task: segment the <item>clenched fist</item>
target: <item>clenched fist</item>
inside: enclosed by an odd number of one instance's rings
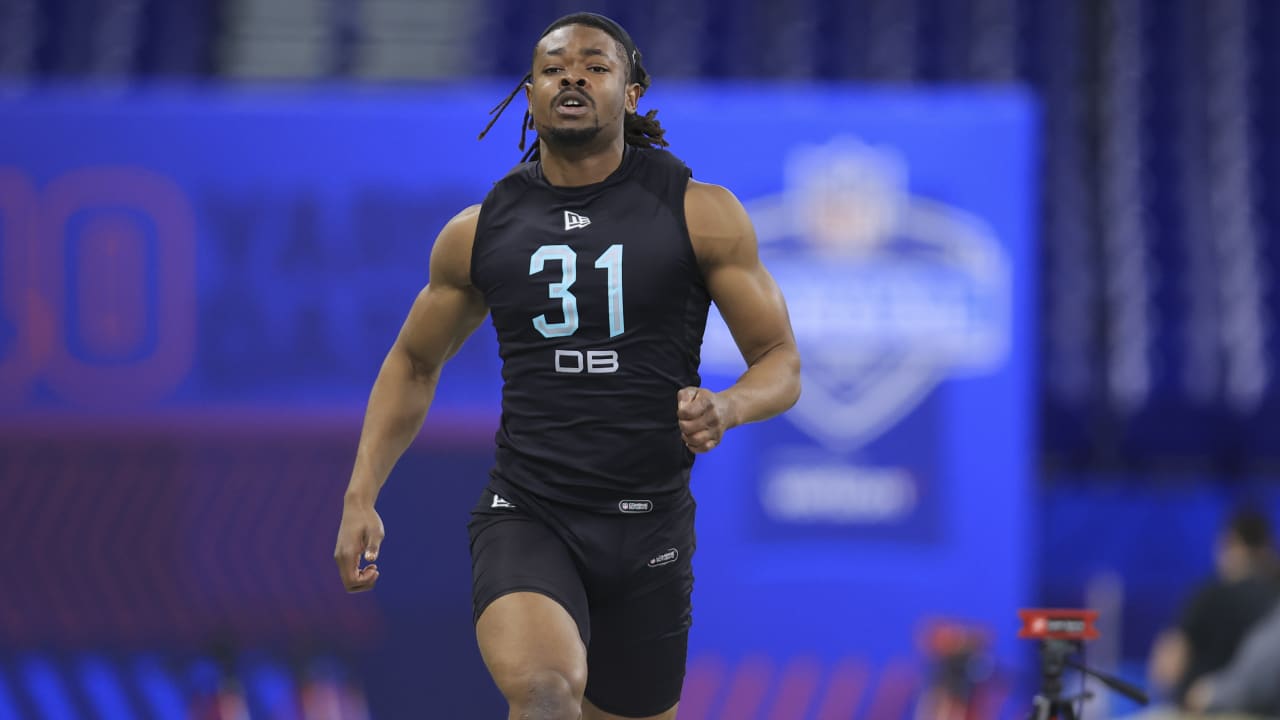
[[[342,582],[348,592],[361,592],[371,589],[379,577],[378,567],[373,562],[377,557],[385,532],[381,519],[370,502],[345,502],[335,550],[335,557]],[[360,562],[362,556],[369,564],[361,569]]]
[[[677,392],[677,418],[684,442],[689,449],[697,454],[709,451],[718,445],[724,433],[731,426],[727,403],[721,395],[702,388],[686,387]]]

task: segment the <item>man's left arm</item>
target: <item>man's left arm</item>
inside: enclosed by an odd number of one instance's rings
[[[690,181],[686,196],[686,220],[693,245],[709,291],[748,366],[746,372],[730,387],[717,393],[701,388],[682,388],[678,394],[678,417],[686,445],[695,452],[707,452],[718,444],[725,431],[735,426],[772,417],[794,406],[800,394],[800,358],[782,293],[759,257],[756,237],[746,210],[733,194],[719,186]]]

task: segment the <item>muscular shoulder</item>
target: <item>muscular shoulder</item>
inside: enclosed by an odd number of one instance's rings
[[[432,249],[430,264],[430,282],[434,284],[467,287],[471,285],[470,276],[471,256],[475,238],[480,209],[481,205],[473,205],[466,208],[453,217],[441,230]]]
[[[704,266],[732,260],[744,252],[754,256],[756,243],[748,214],[742,204],[734,194],[722,186],[700,182],[691,179],[686,190],[685,199],[685,215],[691,241],[700,264]]]

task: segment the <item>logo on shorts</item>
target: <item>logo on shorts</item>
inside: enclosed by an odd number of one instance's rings
[[[679,556],[678,548],[670,548],[652,558],[648,562],[648,566],[652,568],[657,567],[675,562]]]
[[[652,502],[648,500],[623,500],[618,503],[619,510],[623,513],[629,513],[631,514],[652,512],[653,506]]]
[[[491,508],[510,509],[515,509],[516,506],[495,493],[492,500]]]

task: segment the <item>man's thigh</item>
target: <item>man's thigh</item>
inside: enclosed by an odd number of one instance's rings
[[[589,610],[586,591],[572,553],[559,536],[540,519],[505,501],[486,489],[473,512],[469,525],[473,578],[473,620],[478,624],[483,614],[494,601],[508,594],[526,592],[541,594],[561,605],[576,625],[582,644],[587,645],[590,639]]]
[[[624,527],[611,562],[622,570],[619,584],[609,586],[609,592],[592,592],[590,614],[591,637],[588,647],[588,681],[585,694],[593,709],[608,713],[602,717],[667,718],[680,698],[686,665],[688,633],[692,621],[691,598],[693,581],[692,558],[696,543],[693,530],[694,507],[691,499],[667,512],[647,517],[614,518]]]
[[[524,694],[533,682],[550,674],[562,678],[573,695],[580,699],[585,686],[587,670],[586,651],[573,620],[560,604],[544,595],[531,592],[514,592],[499,597],[485,608],[476,626],[477,639],[482,657],[496,685],[509,700]]]
[[[496,684],[510,702],[523,701],[531,689],[553,690],[559,677],[579,702],[585,687],[587,671],[586,644],[589,634],[587,596],[576,564],[567,546],[543,521],[504,501],[495,502],[493,494],[487,490],[474,510],[469,525],[473,571],[473,599],[477,639],[483,659]]]

